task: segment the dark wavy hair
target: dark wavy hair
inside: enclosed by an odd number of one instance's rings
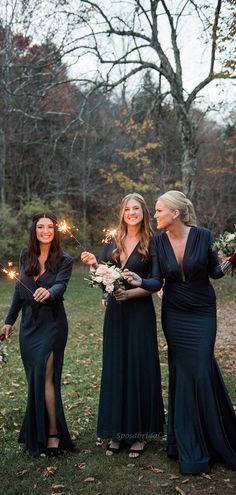
[[[27,249],[24,254],[24,263],[25,273],[30,276],[37,276],[40,272],[40,267],[38,259],[40,255],[40,244],[37,238],[36,233],[36,226],[38,221],[42,218],[48,218],[53,222],[54,226],[54,237],[51,243],[47,260],[46,259],[45,267],[49,272],[55,273],[57,272],[61,263],[62,255],[61,243],[60,236],[58,229],[57,219],[55,215],[49,212],[40,212],[33,215],[30,235]]]
[[[119,261],[120,254],[123,250],[127,256],[125,244],[125,238],[127,234],[127,226],[124,220],[124,215],[126,206],[129,200],[132,199],[136,200],[141,206],[143,213],[143,219],[141,224],[140,235],[140,241],[138,247],[138,251],[141,255],[143,260],[147,260],[149,257],[149,248],[150,240],[153,234],[153,232],[150,223],[150,218],[148,209],[146,203],[144,199],[140,194],[136,193],[131,193],[124,197],[121,203],[119,219],[119,224],[115,238],[117,246],[117,248],[113,250],[112,256],[115,261]]]

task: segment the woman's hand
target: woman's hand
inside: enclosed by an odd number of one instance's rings
[[[82,262],[86,264],[86,265],[93,266],[96,268],[97,268],[98,264],[97,260],[94,254],[86,251],[85,251],[81,253],[81,258]]]
[[[43,302],[48,299],[50,298],[50,292],[45,288],[39,287],[41,288],[36,289],[36,290],[33,295],[35,301],[39,302]]]
[[[116,300],[120,302],[120,301],[124,301],[128,299],[128,293],[129,291],[124,290],[126,289],[121,289],[121,288],[113,292],[113,294]]]
[[[0,332],[0,341],[2,341],[6,339],[11,335],[12,331],[12,325],[6,324],[5,324],[2,328]]]
[[[127,269],[123,270],[123,275],[124,279],[128,281],[129,284],[135,287],[140,287],[142,282],[142,278],[138,275],[136,273],[132,272]]]

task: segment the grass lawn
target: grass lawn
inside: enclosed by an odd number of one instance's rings
[[[99,289],[88,288],[84,280],[85,272],[74,273],[66,294],[65,302],[70,328],[65,358],[62,389],[66,416],[69,428],[78,448],[76,453],[65,455],[61,458],[49,460],[44,457],[33,459],[24,454],[16,441],[26,404],[26,382],[18,346],[18,335],[19,321],[15,326],[14,334],[7,344],[8,364],[0,366],[0,495],[52,494],[113,495],[123,494],[136,495],[169,495],[177,493],[181,495],[223,494],[228,495],[236,493],[236,474],[228,470],[221,464],[215,465],[210,476],[184,476],[179,474],[178,463],[167,459],[165,451],[165,439],[150,440],[143,456],[137,460],[128,459],[126,449],[118,455],[107,458],[104,454],[105,443],[96,441],[96,423],[102,352],[102,326],[104,311],[101,300]],[[229,300],[236,299],[236,278],[226,277],[215,284],[217,290],[219,306]],[[2,324],[11,300],[14,282],[0,280],[0,315]],[[167,399],[167,376],[166,345],[158,323],[163,389],[165,404]],[[224,377],[232,399],[236,404],[235,378],[224,363],[227,358],[223,353],[219,354]],[[155,296],[158,322],[160,318],[160,299]]]

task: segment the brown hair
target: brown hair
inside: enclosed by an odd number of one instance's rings
[[[143,215],[140,232],[140,241],[138,247],[138,251],[142,256],[143,260],[148,259],[149,257],[149,249],[150,239],[153,233],[152,229],[150,225],[150,217],[148,209],[146,203],[144,199],[140,194],[136,193],[132,193],[125,196],[121,203],[119,218],[119,224],[115,238],[117,246],[113,253],[113,258],[116,262],[118,260],[122,251],[126,253],[125,242],[124,242],[127,232],[127,226],[124,220],[124,214],[126,206],[129,200],[132,199],[136,200],[142,207]]]
[[[35,214],[32,219],[32,224],[31,226],[28,247],[24,255],[24,266],[26,275],[33,276],[37,276],[40,272],[40,268],[38,259],[40,255],[40,245],[36,235],[36,226],[38,221],[42,218],[48,218],[53,222],[54,226],[54,237],[51,243],[48,256],[45,266],[49,272],[55,273],[58,271],[62,258],[62,254],[60,236],[58,229],[57,223],[57,219],[55,215],[49,212],[41,212]]]
[[[185,225],[190,226],[197,226],[197,221],[195,211],[192,202],[188,199],[184,193],[176,190],[170,190],[160,196],[158,199],[164,202],[170,209],[174,210],[178,210],[180,213],[180,219]]]

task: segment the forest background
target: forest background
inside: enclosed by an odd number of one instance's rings
[[[28,236],[28,226],[33,212],[41,210],[52,210],[78,230],[76,235],[84,247],[99,246],[105,228],[115,226],[120,200],[125,194],[136,191],[143,194],[152,213],[157,196],[168,189],[184,190],[194,201],[199,223],[212,229],[215,234],[234,229],[236,205],[236,110],[234,94],[235,64],[236,1],[230,0],[203,2],[186,1],[134,0],[127,2],[60,0],[2,0],[0,10],[0,249],[2,259],[16,258]],[[204,54],[204,64],[191,89],[185,81],[188,72],[192,71],[194,54],[182,63],[188,41],[186,28],[194,19],[195,41]],[[225,109],[223,100],[218,99],[215,108],[204,99],[203,89],[212,86],[215,90],[225,88],[230,94],[230,105]],[[70,252],[79,258],[78,247],[69,237],[63,242],[70,244]],[[197,50],[198,63],[201,58]]]

